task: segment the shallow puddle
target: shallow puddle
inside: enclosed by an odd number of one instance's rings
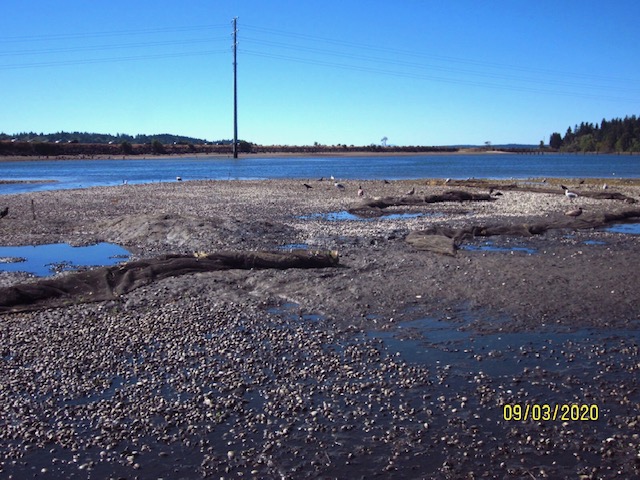
[[[640,332],[636,330],[613,332],[590,328],[571,331],[560,331],[548,328],[535,332],[527,332],[482,334],[465,330],[465,325],[430,318],[398,323],[392,330],[367,332],[366,337],[382,341],[387,354],[400,357],[410,363],[419,364],[465,374],[481,371],[492,377],[516,377],[528,371],[544,371],[565,374],[569,372],[588,374],[588,370],[599,371],[599,356],[593,346],[614,351],[620,348],[622,338],[634,344],[640,343]],[[578,366],[571,361],[577,351],[588,351],[587,361]],[[620,355],[619,362],[625,360]]]
[[[537,253],[537,250],[532,248],[520,246],[499,246],[495,245],[493,241],[486,241],[478,245],[470,244],[463,244],[460,248],[461,250],[472,251],[495,252],[500,252],[523,253],[531,255]]]
[[[404,220],[418,218],[426,216],[439,216],[442,214],[436,213],[396,213],[384,214],[378,217],[362,217],[351,213],[347,211],[337,211],[339,212],[334,212],[311,214],[298,217],[303,220],[315,220],[338,221],[364,221],[387,220]]]
[[[107,243],[100,243],[95,245],[79,247],[74,247],[67,244],[51,244],[32,246],[8,246],[0,247],[0,271],[19,272],[24,272],[39,276],[49,276],[61,271],[79,270],[83,267],[108,266],[115,265],[124,261],[130,257],[130,252],[118,245]]]
[[[281,315],[285,318],[298,321],[305,321],[318,322],[324,318],[322,315],[313,313],[302,313],[299,304],[292,302],[288,302],[278,306],[269,308],[267,311],[272,314]]]
[[[617,224],[611,226],[604,229],[604,231],[611,233],[620,233],[625,234],[640,235],[640,223],[623,223]]]
[[[300,243],[291,243],[293,244],[288,244],[282,245],[277,247],[278,250],[290,251],[291,250],[306,250],[310,249],[308,244]]]

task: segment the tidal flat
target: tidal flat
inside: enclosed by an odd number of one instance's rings
[[[189,255],[217,251],[338,251],[339,265],[320,269],[241,269],[181,275],[149,283],[114,299],[0,315],[0,473],[7,478],[350,478],[354,477],[451,478],[630,478],[640,475],[640,254],[640,236],[597,228],[557,228],[539,235],[490,237],[492,249],[482,249],[486,238],[464,237],[454,256],[418,250],[404,240],[409,233],[433,227],[464,228],[470,225],[525,225],[567,218],[565,212],[581,206],[584,219],[638,207],[622,200],[590,198],[586,193],[602,191],[602,183],[562,181],[579,196],[571,201],[554,181],[523,191],[493,181],[489,200],[388,207],[381,218],[332,217],[374,197],[425,196],[455,190],[490,193],[481,183],[451,185],[439,180],[341,181],[345,188],[337,189],[331,180],[195,181],[24,193],[0,197],[0,208],[9,207],[8,215],[0,220],[1,245],[116,243],[133,253],[133,261],[173,253]],[[1,290],[40,279],[21,273],[0,272]],[[640,200],[640,186],[620,183],[607,189]]]

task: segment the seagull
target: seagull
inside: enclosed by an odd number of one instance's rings
[[[565,212],[565,215],[573,217],[577,217],[581,215],[583,212],[582,208],[580,207],[579,207],[576,209]]]
[[[603,183],[602,189],[604,190],[608,189],[608,185],[605,183],[604,185]]]
[[[345,188],[345,186],[343,184],[336,182],[334,184],[336,188],[338,188],[340,190],[344,190]]]
[[[359,186],[357,194],[359,197],[363,197],[364,196],[364,192],[361,186]]]
[[[413,188],[407,192],[406,191],[406,195],[414,195],[415,191],[415,187],[411,187]]]
[[[176,177],[176,181],[182,181],[182,177],[178,176]]]
[[[9,211],[9,207],[8,206],[6,207],[0,211],[0,218],[3,218],[7,216]]]
[[[566,186],[562,185],[560,185],[561,187],[564,191],[565,196],[571,201],[573,201],[573,199],[578,197],[578,194],[574,192],[571,192]]]
[[[306,183],[303,183],[303,184],[307,189],[311,189],[314,188],[310,185]]]
[[[333,182],[335,179],[333,175],[331,175],[330,178]]]

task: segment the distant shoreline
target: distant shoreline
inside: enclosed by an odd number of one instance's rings
[[[388,152],[372,151],[354,151],[342,152],[338,151],[316,152],[277,152],[239,153],[238,159],[255,158],[265,157],[270,158],[282,157],[301,158],[332,157],[379,157],[430,156],[485,155],[522,155],[515,152],[508,152],[497,150],[459,149],[455,151],[426,152],[418,151],[413,152],[403,151],[392,151]],[[232,158],[232,154],[228,153],[180,153],[178,154],[163,154],[153,155],[149,154],[135,155],[109,155],[105,154],[91,155],[55,155],[45,156],[35,155],[31,156],[21,155],[12,155],[0,156],[0,162],[41,161],[90,160],[157,160],[173,158],[196,158],[200,159],[207,158],[213,159],[222,158],[227,159]]]

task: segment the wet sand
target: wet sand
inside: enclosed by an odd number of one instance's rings
[[[1,470],[14,478],[60,476],[193,478],[202,475],[300,478],[390,475],[417,478],[533,478],[637,476],[640,472],[639,408],[640,237],[596,230],[554,231],[530,238],[495,238],[494,246],[532,248],[536,253],[459,250],[455,258],[416,250],[403,240],[409,232],[431,225],[463,226],[480,222],[524,223],[559,216],[579,204],[587,215],[626,208],[621,201],[580,197],[572,204],[563,194],[507,191],[493,202],[449,203],[394,209],[395,213],[422,214],[406,218],[332,221],[315,214],[344,211],[358,203],[357,190],[361,184],[366,196],[399,196],[414,186],[418,195],[441,193],[451,188],[437,181],[347,182],[345,191],[312,179],[308,190],[301,181],[205,181],[39,192],[2,197],[10,215],[0,220],[0,233],[4,246],[64,242],[80,245],[109,241],[123,245],[141,259],[165,253],[211,252],[219,249],[258,250],[301,247],[339,251],[341,268],[211,272],[162,280],[113,301],[1,316],[2,383],[0,445],[6,457]],[[597,405],[598,420],[504,420],[504,413],[516,406]],[[0,286],[33,280],[19,274],[0,273]],[[620,184],[615,190],[639,199],[640,187]],[[568,185],[579,193],[600,188],[601,184]],[[485,239],[465,242],[478,247]]]

